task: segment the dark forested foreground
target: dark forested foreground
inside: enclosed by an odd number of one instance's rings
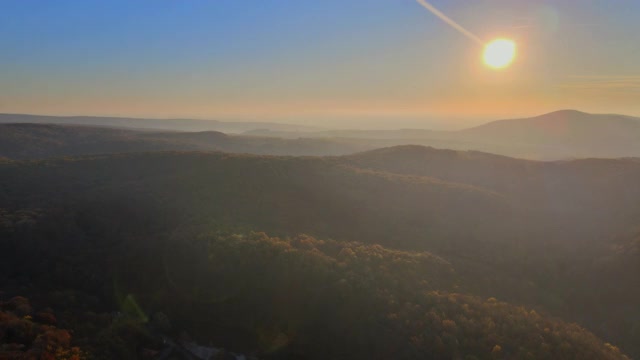
[[[3,291],[0,312],[0,358],[19,354],[27,358],[134,358],[189,357],[190,343],[216,347],[220,358],[244,355],[275,359],[621,359],[640,356],[640,280],[640,161],[632,159],[533,162],[474,152],[460,152],[409,146],[333,158],[268,157],[214,153],[153,153],[110,155],[62,159],[0,162],[0,283]]]

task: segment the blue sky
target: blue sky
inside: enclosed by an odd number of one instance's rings
[[[596,1],[454,0],[435,0],[430,3],[481,38],[508,37],[515,40],[519,51],[513,67],[497,72],[484,67],[480,60],[481,48],[418,5],[414,0],[273,0],[251,1],[225,0],[102,0],[3,0],[0,4],[0,112],[206,118],[273,120],[324,125],[395,127],[457,127],[491,118],[532,115],[561,108],[578,108],[586,111],[640,114],[640,2],[629,0]]]

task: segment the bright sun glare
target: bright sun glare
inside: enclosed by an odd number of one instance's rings
[[[484,58],[484,63],[490,67],[496,69],[501,69],[510,65],[514,60],[516,53],[516,46],[513,41],[506,39],[494,39],[485,46],[483,58]]]

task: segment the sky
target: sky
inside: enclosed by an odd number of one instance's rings
[[[431,0],[430,4],[485,42],[501,36],[514,40],[518,50],[515,62],[507,69],[493,70],[482,63],[482,46],[453,28],[412,0],[59,0],[1,0],[0,5],[0,112],[61,115],[93,115],[289,122],[323,127],[418,128],[451,129],[474,125],[489,120],[535,115],[567,108],[599,113],[617,113],[640,116],[640,1],[632,0],[508,0]]]

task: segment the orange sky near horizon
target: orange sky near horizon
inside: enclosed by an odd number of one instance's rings
[[[0,18],[0,66],[0,112],[63,115],[88,115],[266,121],[278,121],[326,127],[370,127],[458,128],[496,119],[532,116],[561,109],[640,116],[640,51],[636,40],[640,27],[633,14],[640,6],[619,0],[603,4],[597,1],[540,3],[527,1],[481,0],[472,2],[460,0],[429,2],[483,41],[503,37],[516,41],[517,55],[513,64],[496,72],[482,62],[482,47],[425,10],[414,1],[353,0],[348,2],[333,0],[312,4],[273,0],[262,2],[259,9],[246,9],[235,2],[224,0],[212,3],[175,3],[154,7],[118,1],[107,4],[90,1],[61,0],[58,6],[29,6],[13,3]],[[121,18],[125,9],[130,18]]]

